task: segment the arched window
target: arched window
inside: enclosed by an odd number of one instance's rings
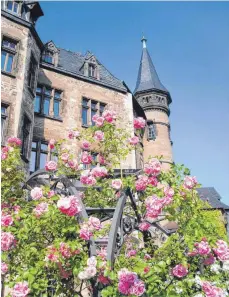
[[[155,140],[156,138],[156,131],[155,126],[153,122],[148,122],[148,140]]]

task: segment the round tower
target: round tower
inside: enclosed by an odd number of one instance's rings
[[[172,150],[172,142],[170,138],[170,129],[169,116],[170,112],[169,107],[172,101],[169,91],[161,83],[146,46],[147,39],[144,36],[141,41],[143,45],[142,53],[138,75],[134,96],[142,107],[147,118],[147,125],[143,143],[144,145],[144,161],[146,162],[150,156],[162,156],[163,168],[166,170],[173,161]]]

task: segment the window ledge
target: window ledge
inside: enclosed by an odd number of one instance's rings
[[[62,122],[64,121],[60,118],[54,117],[39,113],[35,112],[34,113],[35,117],[36,116],[45,118],[57,121]]]
[[[16,78],[16,75],[13,74],[9,72],[2,70],[1,69],[1,73],[12,78]]]
[[[85,128],[89,128],[89,125],[82,124],[82,127]]]

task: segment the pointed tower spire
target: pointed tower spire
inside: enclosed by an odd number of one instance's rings
[[[147,40],[144,36],[144,34],[141,40],[143,45],[143,48],[146,48],[146,44]]]
[[[137,81],[136,86],[134,93],[146,91],[151,90],[155,90],[162,91],[168,93],[168,91],[163,85],[160,81],[160,80],[157,73],[150,56],[146,47],[146,43],[147,39],[143,36],[141,40],[143,45],[142,54],[139,68]]]
[[[134,95],[138,102],[144,110],[147,120],[147,125],[143,141],[144,151],[143,155],[145,160],[154,156],[162,156],[163,169],[169,169],[173,161],[172,144],[170,137],[170,127],[169,118],[170,110],[169,106],[172,101],[169,91],[164,87],[159,78],[150,56],[146,47],[146,38],[143,36],[141,40],[143,46],[137,81]]]

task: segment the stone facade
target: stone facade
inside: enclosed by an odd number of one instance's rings
[[[39,3],[36,1],[31,4],[24,2],[20,3],[18,12],[16,14],[7,8],[7,4],[2,7],[2,48],[4,51],[3,44],[4,37],[17,43],[16,52],[11,71],[5,71],[2,67],[2,106],[7,107],[7,113],[3,131],[2,146],[7,138],[11,136],[16,136],[23,139],[24,135],[25,119],[29,124],[27,128],[28,132],[26,143],[28,149],[21,155],[28,170],[29,168],[29,162],[32,157],[32,142],[48,143],[49,140],[53,138],[58,140],[67,136],[68,130],[75,128],[82,128],[82,98],[87,98],[107,106],[105,108],[111,109],[117,112],[121,119],[121,126],[129,130],[132,135],[134,135],[133,124],[133,119],[134,115],[144,114],[140,106],[133,106],[134,99],[131,93],[125,85],[119,80],[110,74],[103,65],[99,63],[94,55],[87,51],[86,56],[56,48],[55,44],[51,41],[46,44],[41,42],[35,28],[35,22],[39,16],[43,15]],[[52,90],[50,104],[49,108],[50,112],[46,114],[42,111],[38,113],[34,112],[36,101],[36,87],[44,86]],[[122,168],[135,169],[141,162],[137,162],[142,159],[141,154],[133,150],[126,160],[122,163]],[[53,97],[56,89],[61,92],[59,116],[55,118],[54,111],[54,101]],[[33,87],[30,86],[31,80],[31,63],[35,68]],[[46,57],[47,53],[53,55],[51,63]],[[80,148],[74,147],[76,154],[80,155]],[[72,59],[66,66],[62,63],[67,59]],[[46,159],[50,158],[49,152]],[[93,70],[95,75],[92,77]],[[91,125],[91,121],[87,124]]]

